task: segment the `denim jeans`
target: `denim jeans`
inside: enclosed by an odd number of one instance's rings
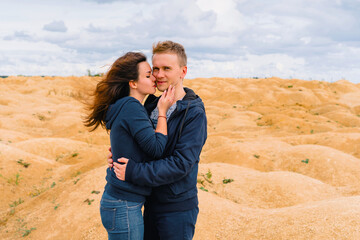
[[[111,240],[142,240],[144,233],[144,227],[143,218],[142,214],[141,209],[144,203],[134,202],[130,202],[125,200],[117,199],[109,195],[104,191],[100,204],[100,212],[102,223],[108,233],[108,239]]]
[[[197,218],[199,212],[199,208],[197,207],[189,211],[176,212],[154,213],[145,209],[144,215],[145,227],[145,233],[144,240],[190,240],[193,238],[195,231],[195,226]]]

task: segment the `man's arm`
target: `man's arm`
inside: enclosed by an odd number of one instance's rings
[[[203,146],[207,137],[207,122],[205,112],[202,110],[198,110],[194,116],[188,119],[185,123],[182,134],[176,145],[172,156],[159,160],[143,163],[136,163],[130,159],[126,165],[117,165],[123,168],[123,173],[125,170],[125,180],[141,186],[149,186],[153,187],[171,183],[179,180],[188,174],[198,160]]]

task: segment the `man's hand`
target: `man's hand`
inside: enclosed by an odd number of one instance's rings
[[[109,168],[111,169],[113,166],[113,161],[112,157],[111,146],[109,149],[110,153],[108,155],[108,160],[107,158]]]
[[[123,181],[125,181],[125,173],[128,161],[130,161],[126,158],[119,158],[118,161],[119,163],[113,163],[114,169],[115,175],[116,173],[117,178]],[[120,163],[124,163],[125,164],[118,164]]]

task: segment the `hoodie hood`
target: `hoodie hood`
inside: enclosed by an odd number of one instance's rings
[[[184,88],[184,90],[186,93],[186,94],[182,100],[178,101],[177,102],[177,111],[181,111],[187,108],[188,107],[190,108],[199,107],[205,110],[204,105],[201,99],[198,95],[196,95],[192,89],[188,88]]]
[[[127,96],[117,100],[115,103],[110,105],[106,114],[105,120],[107,129],[111,129],[112,126],[116,118],[121,111],[124,105],[128,103],[129,101],[133,101],[135,100],[131,97]]]

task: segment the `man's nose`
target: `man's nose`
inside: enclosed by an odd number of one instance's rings
[[[160,69],[159,69],[157,73],[156,78],[163,78],[164,76],[164,71]]]

